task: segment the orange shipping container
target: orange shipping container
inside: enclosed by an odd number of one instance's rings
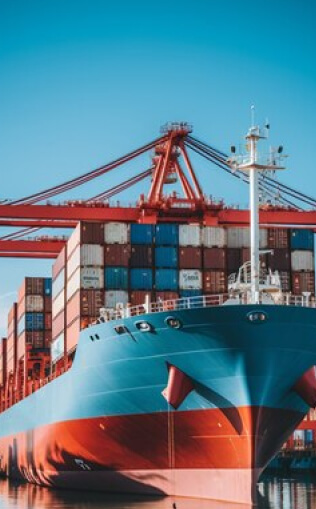
[[[79,290],[67,303],[66,313],[67,319],[67,325],[72,323],[76,318],[81,317],[98,317],[100,313],[100,308],[104,307],[104,290]]]
[[[315,292],[315,272],[314,271],[310,272],[292,272],[292,291],[294,295],[302,295],[303,292],[311,292],[314,296]]]
[[[289,230],[284,228],[269,228],[268,231],[268,247],[271,248],[288,248],[289,244]]]
[[[203,286],[205,293],[219,294],[227,292],[227,274],[223,271],[203,271]]]
[[[151,299],[152,295],[151,292],[145,291],[134,291],[130,293],[130,302],[132,306],[135,306],[144,304],[146,297],[146,295],[149,295]]]

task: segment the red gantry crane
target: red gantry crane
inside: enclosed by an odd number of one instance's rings
[[[55,258],[68,238],[60,237],[39,236],[26,239],[27,235],[38,231],[43,228],[74,228],[78,221],[126,221],[144,223],[169,222],[175,221],[186,223],[192,222],[212,226],[249,226],[249,211],[227,207],[222,201],[218,202],[213,201],[204,194],[192,164],[189,152],[195,153],[235,178],[239,179],[248,184],[248,177],[240,171],[232,171],[226,154],[197,139],[192,136],[192,128],[187,122],[173,122],[165,125],[162,129],[161,136],[141,147],[105,165],[58,185],[14,201],[3,200],[0,204],[0,226],[23,228],[13,233],[0,237],[0,257]],[[295,226],[316,229],[316,200],[311,197],[277,181],[268,175],[260,177],[260,190],[273,202],[277,195],[277,205],[263,204],[260,211],[260,224],[268,226]],[[114,170],[148,151],[153,151],[152,162],[149,168],[114,186],[86,200],[69,201],[60,205],[49,201],[54,197],[71,190]],[[116,206],[109,206],[109,199],[145,179],[152,179],[148,195],[141,195],[134,207],[123,207],[118,202]],[[177,182],[181,185],[182,195],[176,192],[166,193],[165,186]]]

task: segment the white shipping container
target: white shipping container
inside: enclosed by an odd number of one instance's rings
[[[28,295],[27,294],[25,303],[26,311],[27,312],[43,312],[44,310],[44,300],[43,296],[39,295]]]
[[[202,272],[199,270],[192,270],[184,269],[179,271],[179,283],[180,289],[186,290],[193,289],[201,289],[202,287]]]
[[[52,281],[52,299],[54,300],[59,294],[63,289],[64,291],[65,283],[65,269],[62,269],[62,270],[59,274],[56,279]]]
[[[86,289],[100,289],[104,288],[104,268],[96,268],[84,267],[80,269],[80,274],[81,288]]]
[[[87,244],[79,245],[77,247],[67,261],[67,276],[69,280],[72,275],[78,267],[95,266],[99,267],[104,265],[104,247],[99,245]]]
[[[67,263],[67,279],[69,280],[72,276],[75,271],[80,267],[80,245],[78,245],[76,249],[73,251],[72,255],[68,258]]]
[[[311,271],[315,270],[314,267],[314,256],[312,251],[298,250],[294,251],[292,251],[291,256],[291,262],[292,270],[295,271]]]
[[[260,248],[265,249],[268,247],[268,230],[265,228],[260,228],[259,233],[259,242]]]
[[[232,228],[227,228],[227,247],[232,248],[237,248],[250,247],[250,232],[249,228],[236,228],[230,227]]]
[[[182,246],[200,246],[201,244],[201,229],[199,225],[180,225],[179,228],[179,245]]]
[[[72,234],[69,238],[67,244],[67,252],[69,258],[76,247],[80,242],[81,226],[79,222],[77,226],[75,229]]]
[[[130,224],[115,222],[105,223],[104,234],[104,239],[106,244],[114,244],[116,243],[121,244],[125,244],[129,243]]]
[[[227,228],[227,247],[232,248],[250,248],[250,228],[246,227],[242,228],[236,228],[230,227],[232,228]],[[260,228],[259,233],[259,244],[260,248],[264,248],[264,249],[268,247],[268,232],[266,228]]]
[[[227,243],[227,233],[225,229],[221,227],[204,227],[202,230],[202,242],[204,246],[209,247],[225,247]]]
[[[108,308],[115,308],[118,303],[120,303],[124,305],[125,306],[128,302],[128,292],[126,291],[119,291],[111,290],[105,292],[105,307]]]
[[[87,244],[83,244],[81,247],[81,258],[80,262],[81,266],[99,266],[99,267],[104,265],[104,246],[99,245]]]
[[[59,359],[64,355],[64,333],[61,333],[51,344],[51,357],[53,362],[55,362]]]
[[[68,302],[72,296],[80,289],[81,279],[81,272],[80,268],[78,268],[67,282],[66,293],[66,298]]]
[[[52,317],[53,319],[64,309],[65,305],[65,294],[63,290],[52,303]]]

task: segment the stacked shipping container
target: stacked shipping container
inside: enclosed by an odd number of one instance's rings
[[[31,386],[34,381],[38,381],[45,376],[48,371],[50,363],[50,351],[52,336],[52,282],[51,278],[31,278],[29,277],[24,279],[23,283],[19,291],[17,309],[17,334],[16,363],[15,370],[16,374],[14,382],[16,399],[19,400],[31,391]]]

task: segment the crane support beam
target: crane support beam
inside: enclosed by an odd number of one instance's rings
[[[7,217],[10,222],[14,220],[14,226],[26,226],[43,227],[43,220],[48,220],[47,226],[58,228],[63,228],[70,227],[70,223],[74,228],[76,221],[104,222],[109,221],[136,222],[142,222],[142,212],[139,208],[113,207],[74,206],[44,205],[19,205],[14,206],[6,205],[0,205],[0,217],[3,222]],[[260,210],[260,224],[269,225],[283,225],[288,227],[298,225],[314,228],[316,228],[316,210],[304,211],[298,210],[276,209]],[[219,210],[215,207],[210,205],[205,207],[205,217],[212,218],[214,224],[222,225],[249,226],[249,211],[247,210],[224,208]],[[171,209],[159,214],[160,220],[170,222],[171,218],[176,218],[181,221],[178,213],[182,211],[175,208]],[[187,213],[183,219],[185,223],[191,219]],[[192,220],[197,221],[197,218],[192,211]],[[31,219],[31,224],[24,222]],[[155,211],[155,206],[151,208]]]
[[[64,246],[66,241],[36,240],[0,240],[0,253],[11,253],[15,252],[24,253],[42,253],[53,254],[58,255]]]
[[[58,253],[52,253],[32,252],[33,253],[27,252],[0,252],[0,258],[14,258],[35,259],[56,259],[58,255]]]
[[[53,219],[49,220],[35,220],[31,219],[31,220],[20,219],[14,220],[16,219],[0,219],[0,227],[29,227],[34,228],[32,227],[53,228],[64,228],[66,229],[75,228],[78,222],[77,220],[71,221],[57,221]]]

